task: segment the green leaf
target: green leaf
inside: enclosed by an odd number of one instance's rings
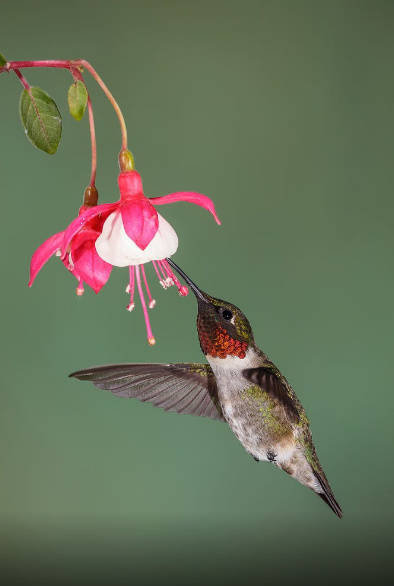
[[[20,102],[20,115],[27,136],[34,146],[49,154],[54,154],[57,150],[60,141],[62,129],[62,122],[60,113],[56,104],[52,98],[43,90],[37,87],[31,87],[22,91]]]
[[[70,114],[79,122],[82,118],[86,108],[88,99],[88,95],[87,90],[85,84],[81,81],[77,79],[70,87],[68,91],[68,102]]]
[[[5,64],[6,66],[7,61],[6,59],[2,53],[0,53],[0,68],[4,66]]]

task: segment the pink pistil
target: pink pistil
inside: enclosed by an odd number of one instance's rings
[[[150,309],[153,309],[154,308],[156,304],[156,300],[152,298],[150,290],[148,284],[146,275],[144,265],[141,265],[141,269],[145,286],[147,294],[149,299],[149,303],[148,305]]]
[[[139,294],[144,315],[146,326],[148,342],[151,346],[155,344],[155,339],[153,335],[148,314],[147,306],[146,305],[142,287],[141,282],[140,271],[140,267],[138,264],[136,267],[136,277],[138,290]]]
[[[135,305],[134,301],[135,279],[135,267],[133,266],[129,266],[129,283],[126,288],[126,293],[130,293],[130,302],[126,309],[131,312],[134,309]]]

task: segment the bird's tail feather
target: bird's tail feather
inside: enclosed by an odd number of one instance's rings
[[[314,470],[314,474],[322,490],[322,492],[315,491],[328,505],[339,518],[342,518],[343,515],[342,510],[339,504],[336,500],[330,486],[329,485],[327,480],[324,475]]]

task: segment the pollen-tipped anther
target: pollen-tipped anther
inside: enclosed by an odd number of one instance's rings
[[[78,285],[76,289],[76,295],[78,296],[82,296],[84,293],[84,289],[83,285],[82,280],[80,280]]]
[[[181,286],[179,289],[179,295],[182,296],[187,296],[189,292],[189,290],[187,286]]]
[[[135,309],[135,304],[136,303],[133,302],[129,303],[126,307],[126,308],[129,312],[133,311],[134,307]]]
[[[156,300],[155,299],[151,299],[148,306],[149,306],[149,309],[153,309],[154,308],[156,304]]]

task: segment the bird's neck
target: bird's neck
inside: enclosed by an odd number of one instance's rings
[[[234,373],[239,373],[248,368],[254,368],[260,366],[262,361],[261,356],[261,351],[253,345],[250,345],[247,350],[244,359],[237,356],[228,355],[224,358],[215,357],[209,354],[205,355],[214,373],[217,373],[218,371],[225,372],[229,374]]]

